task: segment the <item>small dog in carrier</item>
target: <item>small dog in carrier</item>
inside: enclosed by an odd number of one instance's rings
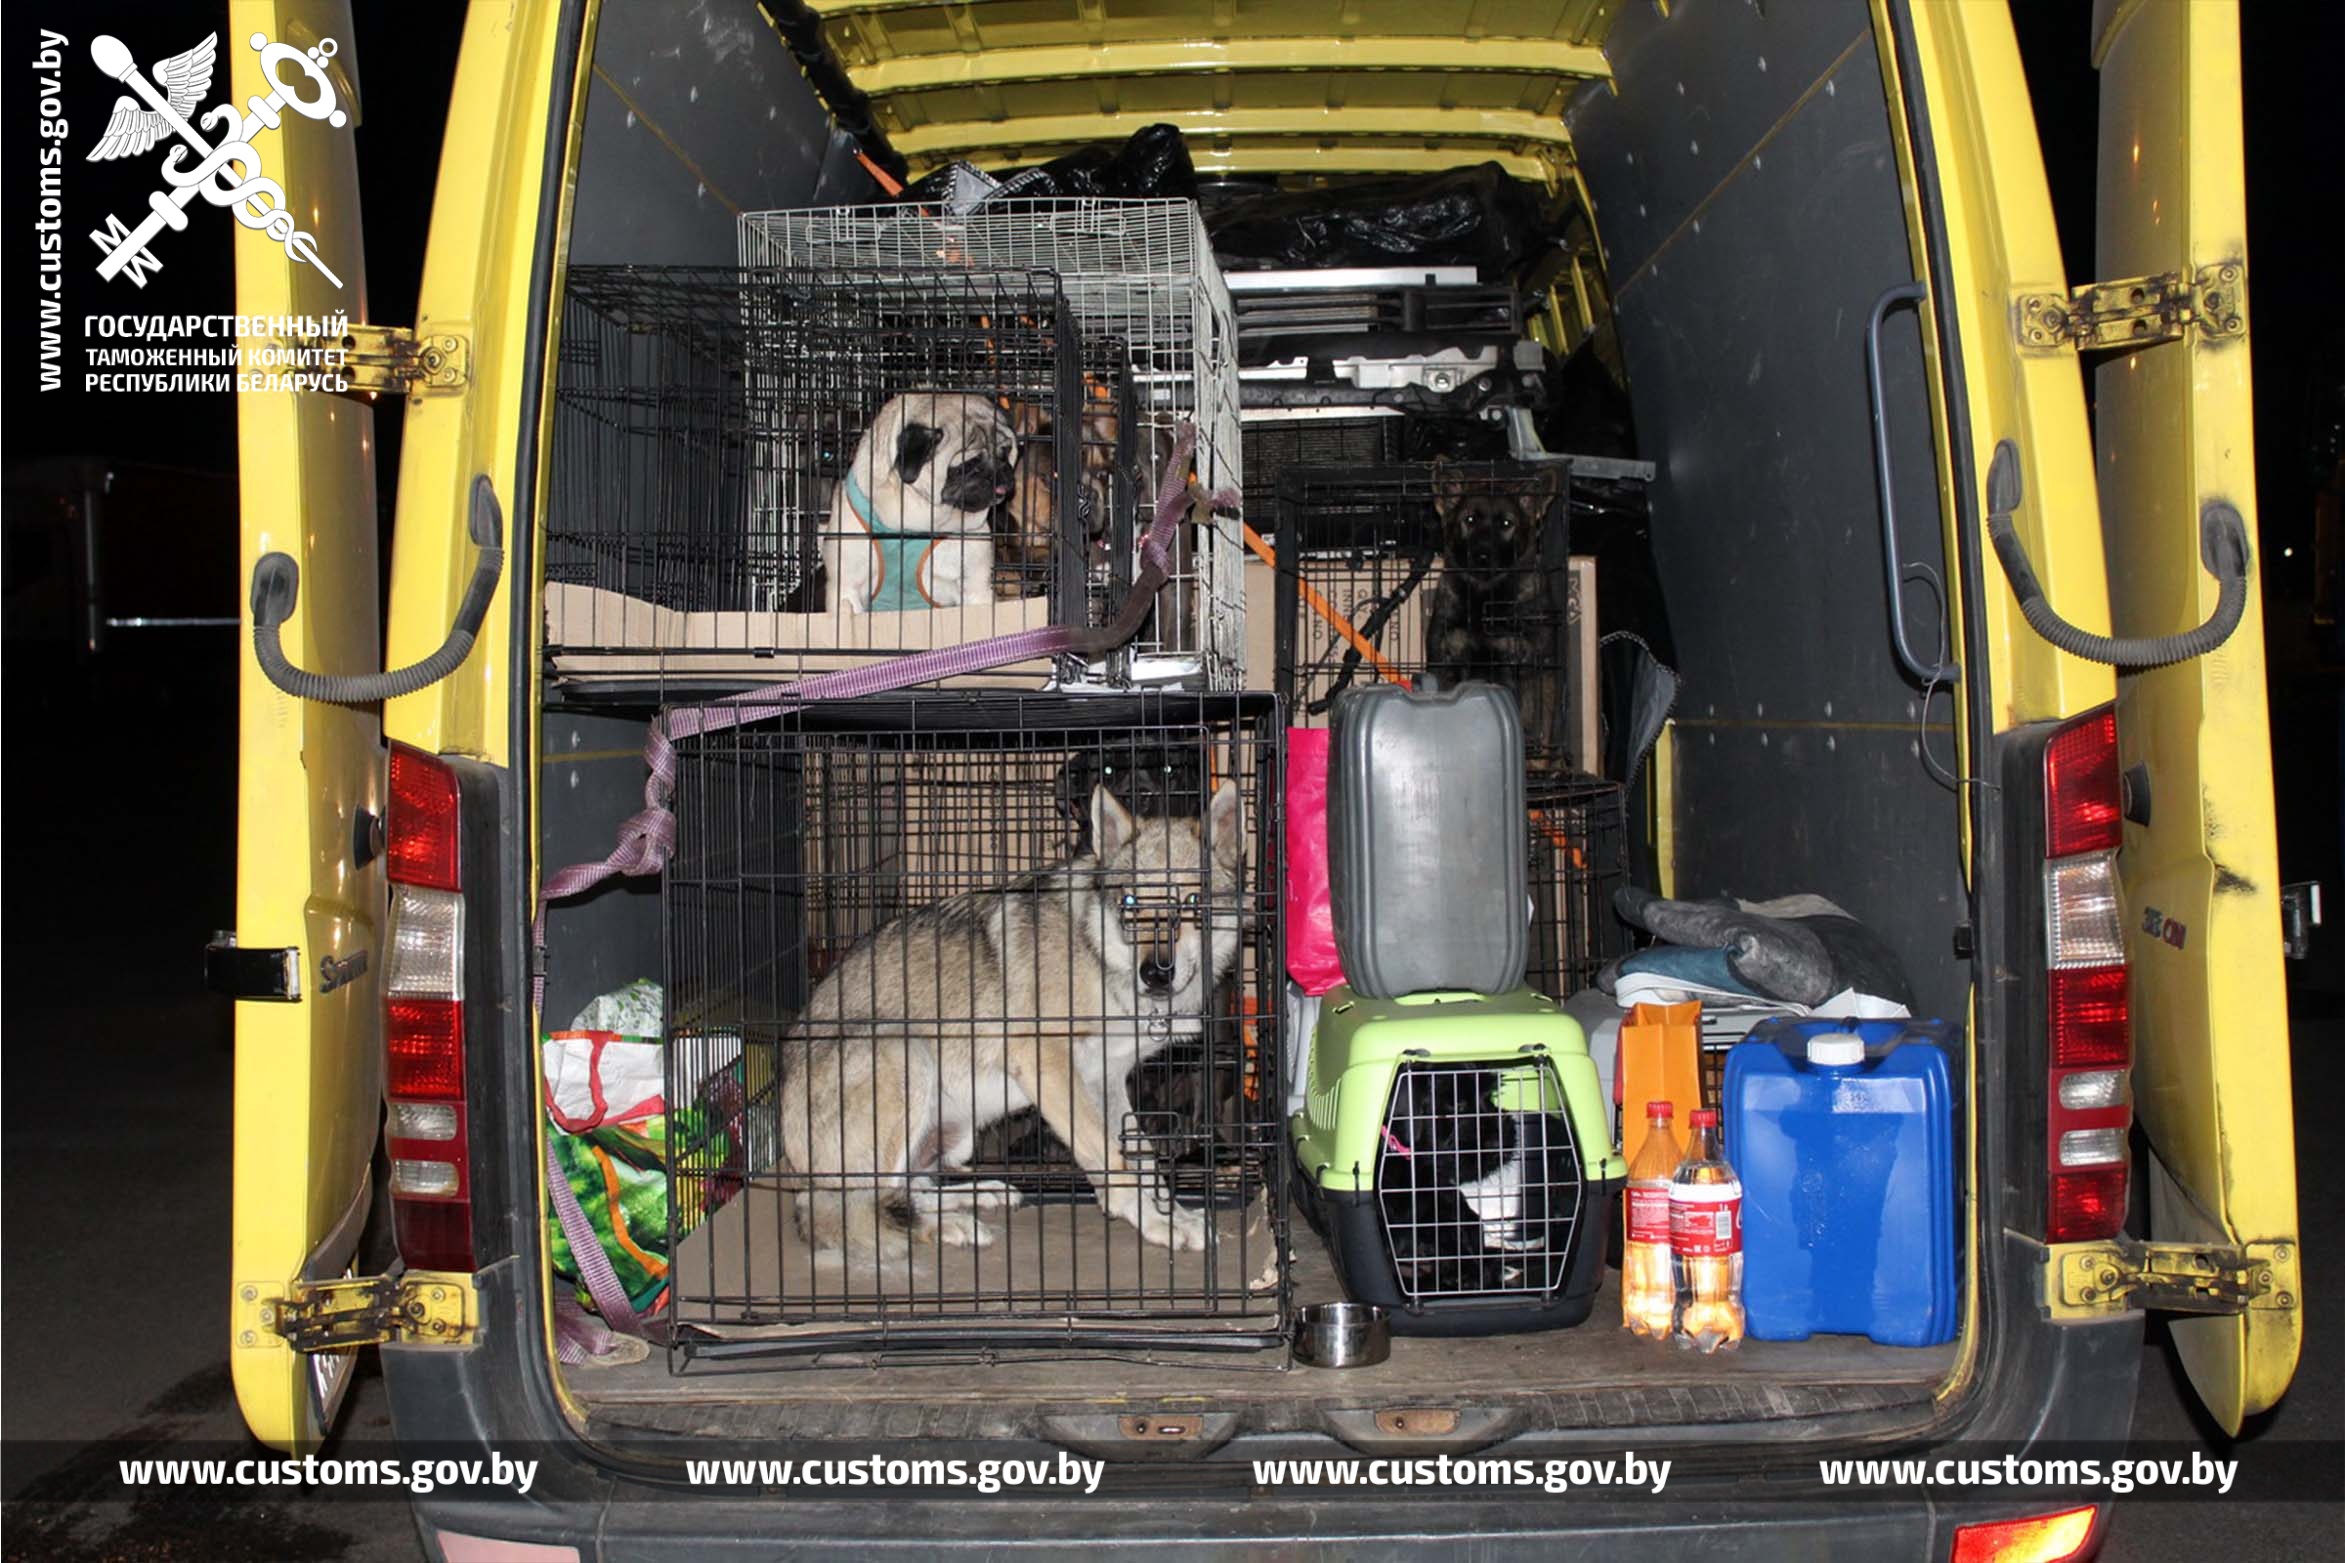
[[[895,395],[873,417],[833,495],[824,558],[830,608],[851,613],[942,607],[993,600],[994,562],[991,514],[1010,494],[1019,445],[1010,417],[994,401],[978,393],[923,391]]]
[[[851,950],[820,982],[784,1044],[781,1136],[801,1230],[818,1250],[897,1259],[930,1242],[982,1247],[994,1240],[983,1219],[1018,1202],[1007,1183],[938,1177],[967,1166],[981,1130],[1031,1105],[1073,1153],[1107,1213],[1131,1223],[1147,1241],[1177,1250],[1207,1247],[1206,1216],[1174,1202],[1158,1168],[1133,1165],[1120,1141],[1129,1109],[1126,1079],[1137,1062],[1202,1032],[1213,989],[1238,963],[1241,801],[1235,784],[1224,780],[1199,814],[1138,819],[1105,785],[1091,790],[1088,847],[1063,863],[1000,888],[957,896],[895,920]]]
[[[1404,1293],[1416,1297],[1543,1289],[1559,1256],[1557,1222],[1574,1214],[1567,1201],[1580,1182],[1565,1135],[1550,1132],[1548,1115],[1493,1110],[1502,1077],[1493,1069],[1411,1067],[1402,1072],[1390,1106],[1377,1178],[1392,1255]]]

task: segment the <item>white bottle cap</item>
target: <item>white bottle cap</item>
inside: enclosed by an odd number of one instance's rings
[[[1861,1037],[1854,1033],[1817,1033],[1806,1042],[1806,1058],[1810,1064],[1842,1067],[1860,1065],[1864,1062],[1866,1045]]]

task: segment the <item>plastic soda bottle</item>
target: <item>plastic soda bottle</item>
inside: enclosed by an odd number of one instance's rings
[[[1669,1339],[1674,1326],[1676,1283],[1672,1267],[1670,1189],[1683,1147],[1672,1127],[1673,1105],[1666,1099],[1647,1103],[1648,1133],[1629,1172],[1625,1200],[1621,1288],[1624,1326],[1638,1336],[1659,1340]]]
[[[1692,1132],[1669,1187],[1670,1245],[1674,1267],[1678,1341],[1706,1353],[1740,1344],[1746,1328],[1742,1296],[1742,1185],[1720,1149],[1719,1114],[1715,1109],[1696,1109],[1689,1115]]]

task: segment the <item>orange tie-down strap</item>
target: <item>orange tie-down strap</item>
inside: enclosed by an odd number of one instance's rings
[[[1297,580],[1299,597],[1367,661],[1379,677],[1406,688],[1414,688],[1411,679],[1380,654],[1338,610],[1308,582]],[[1544,810],[1530,809],[1529,820],[1552,845],[1569,856],[1572,866],[1585,872],[1588,865],[1582,846],[1549,822]],[[1276,569],[1275,552],[1249,524],[1241,523],[1246,546],[1269,567]]]
[[[1380,678],[1407,688],[1413,688],[1413,681],[1389,661],[1319,592],[1307,582],[1297,579],[1297,591],[1302,600],[1369,663]],[[1249,524],[1241,523],[1245,545],[1269,567],[1276,569],[1275,552]]]

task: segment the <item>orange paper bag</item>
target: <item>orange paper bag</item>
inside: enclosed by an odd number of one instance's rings
[[[1688,1123],[1692,1110],[1702,1105],[1699,1076],[1699,1001],[1676,1004],[1635,1004],[1620,1027],[1616,1087],[1622,1105],[1622,1153],[1632,1166],[1648,1132],[1646,1104],[1664,1099],[1673,1103],[1675,1123]]]

